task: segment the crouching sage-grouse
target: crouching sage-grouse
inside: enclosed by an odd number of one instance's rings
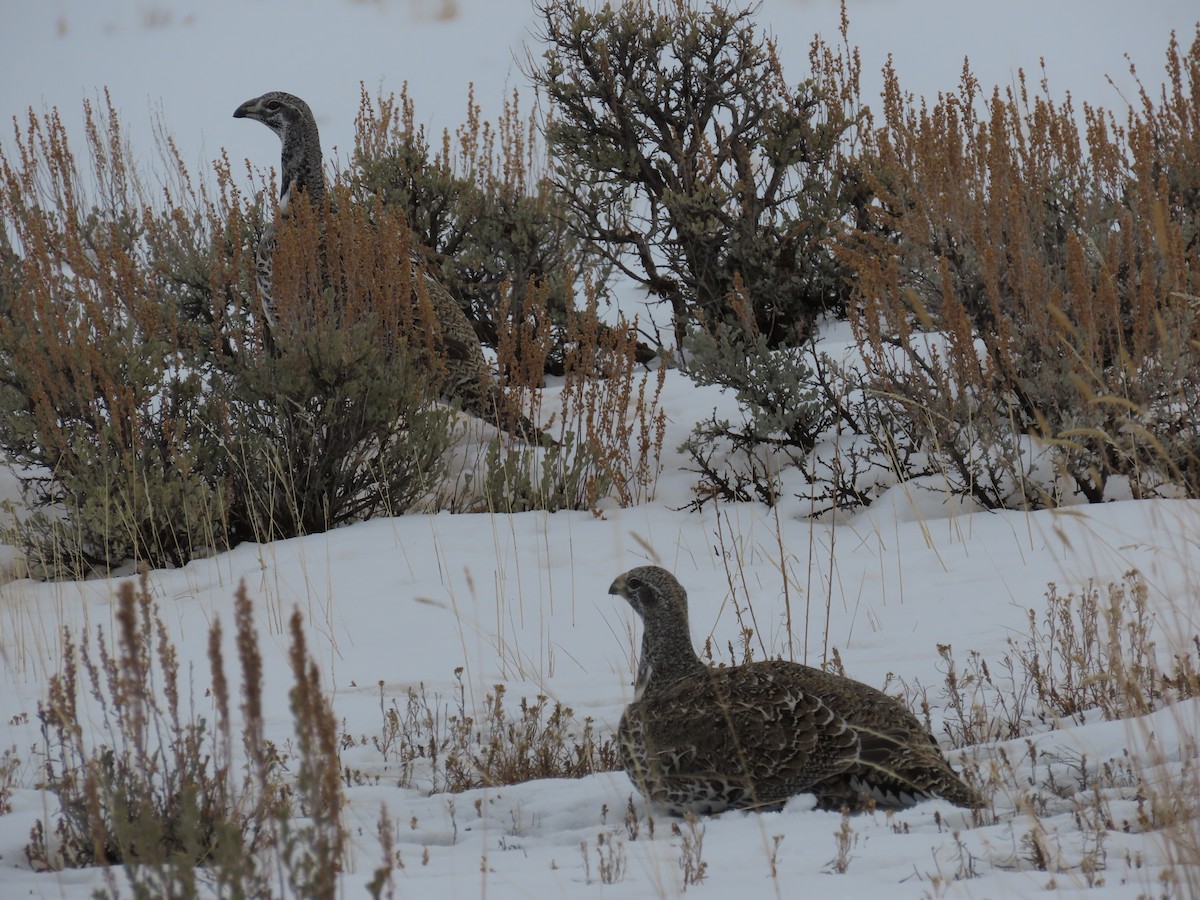
[[[439,386],[444,397],[460,399],[463,410],[531,443],[553,443],[529,419],[514,408],[514,404],[492,379],[479,339],[463,311],[444,286],[426,273],[418,273],[414,260],[414,277],[411,281],[414,297],[421,277],[433,309],[436,332],[434,345],[444,358],[445,381]],[[326,190],[317,124],[308,103],[291,94],[274,90],[240,104],[232,116],[260,121],[281,138],[281,191],[277,213],[284,218],[299,194],[305,195],[318,213],[322,212]],[[272,223],[263,230],[256,251],[257,283],[268,340],[274,345],[279,341],[275,298],[273,294],[272,263],[276,245],[276,226]]]
[[[958,777],[911,711],[896,700],[868,685],[800,664],[772,659],[724,669],[706,666],[694,651],[689,632],[686,592],[675,578],[661,567],[638,567],[616,578],[609,591],[626,599],[642,619],[644,631],[634,700],[625,710],[618,727],[618,742],[626,772],[644,796],[676,813],[714,813],[729,809],[772,809],[799,792],[814,792],[821,808],[904,807],[925,798],[939,797],[960,806],[980,807],[983,799]]]

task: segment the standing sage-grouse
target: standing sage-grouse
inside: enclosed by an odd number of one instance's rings
[[[689,631],[686,592],[672,574],[657,566],[635,568],[615,579],[608,593],[623,596],[642,618],[644,630],[634,701],[625,709],[618,728],[618,742],[627,774],[645,797],[676,812],[711,813],[734,809],[778,807],[793,794],[812,791],[823,808],[899,807],[937,796],[960,806],[979,807],[984,801],[952,769],[931,737],[904,704],[865,684],[793,662],[772,660],[725,668],[707,667],[693,650]]]
[[[552,443],[530,420],[515,409],[513,403],[493,381],[478,337],[458,303],[439,282],[424,272],[424,282],[436,319],[435,347],[444,355],[446,378],[440,386],[444,396],[459,398],[465,411],[531,443]],[[315,119],[307,102],[289,93],[272,91],[242,103],[234,112],[234,118],[246,118],[262,122],[281,139],[281,189],[278,214],[285,217],[300,192],[306,196],[319,215],[322,210],[325,192],[321,145]],[[272,263],[276,244],[276,226],[272,223],[263,230],[256,251],[256,277],[268,339],[274,346],[278,340],[277,304],[273,295]],[[412,281],[414,293],[418,282],[416,276]]]

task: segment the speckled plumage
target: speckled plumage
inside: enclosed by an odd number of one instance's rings
[[[869,801],[888,807],[905,806],[924,798],[939,797],[961,806],[982,806],[981,797],[956,775],[931,737],[904,704],[865,684],[795,663],[773,660],[726,668],[708,668],[695,653],[689,634],[686,592],[672,574],[657,566],[629,570],[614,581],[609,592],[626,598],[642,619],[644,628],[635,699],[624,711],[617,734],[626,772],[646,797],[676,812],[711,813],[731,809],[776,807],[798,792],[814,792],[823,808],[860,807]]]
[[[414,274],[423,279],[437,324],[436,344],[443,357],[445,377],[441,385],[443,396],[460,399],[463,410],[535,444],[549,441],[526,416],[522,415],[493,380],[478,337],[462,309],[441,283],[414,265]],[[242,103],[233,114],[235,118],[248,118],[263,123],[281,138],[281,191],[278,210],[283,217],[302,192],[319,212],[326,194],[318,126],[306,101],[285,92],[272,91]],[[265,228],[256,248],[256,279],[269,341],[279,331],[273,292],[272,264],[276,243],[276,227],[272,223]]]

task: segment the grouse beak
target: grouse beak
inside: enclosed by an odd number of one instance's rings
[[[243,103],[234,111],[233,116],[235,118],[243,118],[248,117],[249,111],[254,104],[254,99]]]
[[[623,574],[618,576],[611,585],[608,592],[611,595],[619,595],[624,597],[626,596],[625,585],[625,575]]]

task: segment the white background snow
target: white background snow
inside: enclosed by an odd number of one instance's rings
[[[670,372],[663,401],[671,420],[656,501],[603,513],[416,516],[378,520],[308,538],[236,550],[150,577],[173,638],[203,680],[208,624],[231,622],[233,590],[244,580],[255,600],[267,669],[272,729],[281,741],[288,736],[286,636],[280,626],[296,605],[303,611],[339,718],[352,735],[380,732],[379,681],[390,699],[419,683],[448,699],[460,665],[474,705],[499,682],[512,701],[545,693],[610,731],[630,695],[638,630],[630,609],[606,593],[615,574],[651,560],[672,569],[690,591],[694,640],[737,641],[729,576],[751,593],[768,651],[781,651],[784,597],[790,598],[798,656],[819,663],[828,604],[829,638],[852,677],[882,687],[889,673],[928,685],[937,702],[939,643],[996,660],[1026,625],[1026,608],[1041,608],[1048,581],[1065,591],[1116,580],[1133,567],[1145,574],[1166,655],[1200,627],[1200,503],[1128,502],[1039,513],[964,513],[939,497],[895,489],[862,514],[819,523],[753,504],[682,513],[693,481],[672,449],[716,406],[732,416],[730,399]],[[509,90],[527,88],[516,63],[535,20],[524,0],[363,1],[213,0],[203,3],[5,0],[0,35],[0,120],[51,104],[78,123],[81,101],[108,86],[135,152],[151,172],[155,158],[151,120],[158,112],[194,168],[203,170],[221,149],[264,166],[278,161],[278,142],[266,129],[230,118],[238,103],[267,89],[304,95],[316,112],[327,152],[349,154],[359,88],[397,90],[407,79],[421,119],[441,128],[461,121],[469,81],[491,116]],[[800,796],[779,814],[730,814],[705,822],[706,881],[688,890],[711,900],[758,897],[1074,896],[1157,897],[1164,850],[1156,837],[1115,832],[1108,837],[1103,887],[1086,890],[1078,828],[1067,811],[1043,818],[1066,871],[1039,873],[1020,863],[1020,840],[1033,820],[998,801],[996,824],[970,830],[965,813],[935,801],[894,816],[858,816],[848,873],[830,872],[840,816],[816,811]],[[346,897],[362,896],[378,855],[374,827],[382,802],[399,822],[399,897],[672,897],[682,893],[679,840],[662,821],[654,840],[627,841],[628,873],[619,885],[587,884],[579,843],[594,857],[597,833],[616,828],[633,787],[622,773],[476,792],[455,798],[453,818],[445,795],[395,788],[377,755],[359,747],[346,762],[384,775],[380,786],[348,789],[352,858],[342,883]],[[863,51],[866,103],[874,100],[878,69],[892,52],[904,87],[921,95],[954,88],[966,54],[983,84],[1010,84],[1018,67],[1035,74],[1044,55],[1053,93],[1121,109],[1110,74],[1130,97],[1125,51],[1150,86],[1161,82],[1163,53],[1172,27],[1189,43],[1198,13],[1193,3],[1063,2],[957,2],[876,0],[850,3],[851,38]],[[33,874],[21,852],[34,819],[54,816],[54,798],[36,791],[36,705],[59,662],[58,630],[110,627],[115,580],[53,585],[16,579],[0,588],[0,747],[15,745],[24,760],[15,812],[0,819],[0,897],[85,897],[103,881],[95,871]],[[1138,725],[1100,723],[1041,735],[1058,754],[1100,760],[1145,752],[1150,728],[1174,770],[1194,749],[1200,710],[1193,701]],[[790,79],[800,79],[812,32],[835,40],[838,10],[834,2],[766,0],[759,15],[777,35]],[[974,857],[978,878],[936,886],[960,864],[954,829]],[[836,356],[848,336],[834,328],[828,340]],[[778,834],[777,876],[768,861]]]

